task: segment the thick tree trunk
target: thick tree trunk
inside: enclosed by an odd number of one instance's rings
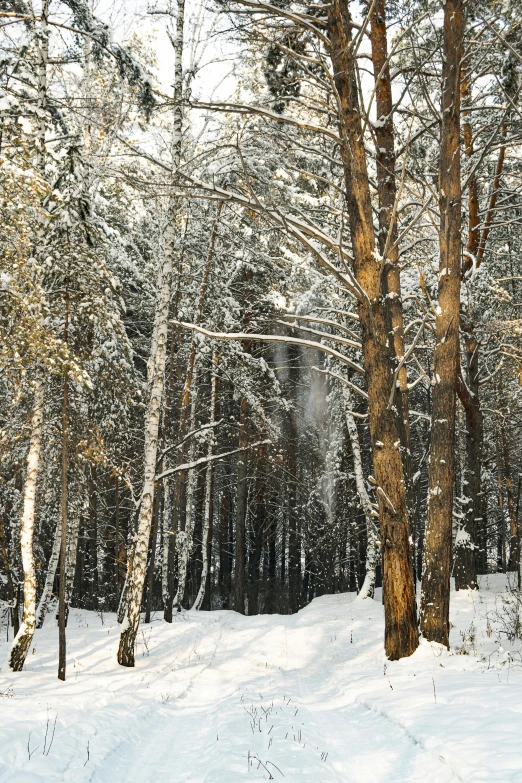
[[[38,376],[36,380],[31,425],[31,436],[27,461],[27,472],[24,493],[20,540],[24,582],[24,607],[22,623],[16,635],[10,652],[9,661],[10,668],[14,671],[21,671],[28,653],[36,627],[36,577],[33,550],[36,492],[43,426],[44,408],[44,381],[42,376]]]
[[[463,27],[462,0],[447,0],[444,9],[442,96],[442,125],[439,178],[441,223],[439,236],[440,262],[438,304],[436,311],[436,344],[434,352],[430,459],[428,475],[428,500],[421,602],[421,631],[428,640],[449,646],[449,611],[454,480],[456,388],[459,357],[460,284],[461,272],[461,196],[460,169],[460,69]]]
[[[369,418],[381,529],[384,583],[385,629],[385,648],[388,659],[398,659],[412,654],[418,646],[415,591],[410,555],[407,505],[403,466],[399,448],[401,423],[390,400],[393,378],[393,355],[389,344],[386,306],[383,294],[381,261],[375,242],[371,200],[357,87],[356,68],[352,50],[351,25],[347,4],[340,0],[334,0],[328,10],[328,33],[331,44],[331,57],[338,96],[342,155],[356,279],[363,292],[359,307],[359,315],[362,332],[363,353],[369,400]]]
[[[393,107],[390,67],[388,56],[385,0],[377,0],[373,6],[370,37],[375,84],[375,95],[377,122],[375,128],[377,171],[377,182],[379,201],[379,249],[384,265],[384,275],[385,291],[391,337],[398,369],[398,386],[397,401],[400,405],[401,423],[401,440],[403,448],[403,462],[408,494],[408,513],[412,515],[413,505],[411,471],[408,383],[406,363],[402,362],[405,352],[404,325],[401,290],[397,218],[397,189],[395,171],[396,162],[394,138]]]

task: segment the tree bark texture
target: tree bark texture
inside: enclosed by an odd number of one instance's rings
[[[234,580],[234,609],[241,614],[245,614],[245,571],[246,549],[246,526],[248,491],[248,483],[247,479],[248,461],[246,448],[248,444],[248,401],[242,396],[240,404],[239,439],[238,447],[246,449],[238,454],[237,473],[235,551]]]
[[[389,343],[386,307],[383,293],[381,260],[376,248],[371,201],[359,103],[350,19],[347,4],[341,0],[334,0],[328,11],[328,33],[331,44],[331,58],[338,97],[342,156],[356,279],[363,293],[359,306],[364,363],[369,398],[368,406],[379,511],[382,544],[385,620],[385,650],[389,659],[395,660],[412,654],[418,645],[415,591],[411,563],[405,481],[400,449],[400,423],[394,406],[389,404],[393,378],[393,358]]]
[[[20,542],[24,582],[24,606],[22,622],[13,642],[9,658],[10,668],[14,671],[22,671],[34,634],[36,626],[36,578],[33,548],[37,481],[41,449],[44,413],[44,393],[45,387],[43,377],[39,375],[36,382],[31,422],[31,436],[27,461],[27,472],[24,490],[23,508],[21,522]]]
[[[449,608],[454,481],[456,388],[460,349],[459,342],[461,258],[460,113],[460,69],[463,29],[463,12],[461,0],[448,0],[444,7],[442,93],[441,109],[442,117],[439,171],[439,205],[441,220],[439,235],[440,264],[439,271],[438,304],[436,311],[436,343],[434,351],[430,459],[428,474],[428,499],[422,582],[421,611],[421,631],[428,640],[449,646]]]
[[[377,183],[379,202],[379,249],[384,267],[384,284],[390,331],[394,349],[394,358],[399,367],[397,379],[401,419],[401,440],[403,448],[403,460],[409,500],[408,507],[409,515],[412,511],[410,438],[408,383],[406,363],[402,362],[405,352],[404,324],[401,289],[397,220],[397,190],[395,170],[396,162],[393,119],[393,105],[390,68],[388,54],[385,0],[376,0],[371,19],[370,38],[375,84],[375,97],[377,122],[374,128],[376,143]]]

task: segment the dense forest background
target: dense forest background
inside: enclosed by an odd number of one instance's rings
[[[119,662],[132,666],[137,623],[161,612],[167,622],[179,610],[230,608],[242,613],[293,613],[323,593],[355,591],[371,596],[384,579],[387,654],[397,659],[417,646],[415,586],[422,578],[421,629],[427,637],[447,644],[450,574],[460,589],[477,589],[477,574],[520,570],[521,286],[522,277],[521,118],[522,9],[518,1],[400,0],[356,4],[247,0],[207,3],[180,0],[128,6],[124,38],[113,6],[81,0],[6,1],[0,2],[0,609],[7,632],[16,635],[10,665],[21,669],[35,630],[59,604],[63,677],[67,606],[119,613],[122,633]]]

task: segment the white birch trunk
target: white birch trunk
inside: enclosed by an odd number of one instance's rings
[[[177,532],[176,543],[178,550],[178,561],[179,565],[178,578],[178,589],[173,602],[173,607],[180,609],[183,603],[185,592],[189,558],[192,550],[193,502],[196,478],[195,468],[188,469],[185,526],[185,530]],[[196,385],[197,375],[196,364],[197,360],[196,356],[193,374],[189,427],[190,432],[194,430],[196,406]],[[196,440],[192,438],[190,443],[188,459],[189,464],[194,461]]]
[[[192,608],[195,610],[200,610],[205,594],[206,584],[209,567],[208,556],[208,540],[210,524],[211,491],[212,485],[212,478],[213,464],[209,462],[207,468],[205,482],[204,517],[202,543],[202,557],[203,561],[200,587]],[[210,407],[210,422],[212,425],[215,421],[217,390],[217,356],[215,356],[212,377],[212,385]],[[207,452],[207,457],[212,458],[214,442],[214,435],[212,429],[209,434],[209,440]]]
[[[44,623],[48,605],[52,594],[52,589],[56,573],[59,560],[61,537],[62,518],[60,512],[57,522],[51,555],[49,560],[45,583],[40,599],[36,615],[36,628],[42,628]]]
[[[168,568],[168,559],[170,539],[171,500],[171,482],[164,480],[164,511],[162,521],[162,594],[164,607],[169,599]]]
[[[68,547],[66,565],[66,603],[68,607],[71,600],[74,583],[77,559],[78,544],[80,525],[80,516],[76,512],[72,517],[70,522],[68,534]]]
[[[27,474],[25,484],[20,540],[24,582],[24,603],[23,620],[12,646],[9,658],[9,665],[13,671],[21,671],[28,653],[36,627],[36,576],[33,549],[36,491],[41,448],[44,412],[44,399],[45,385],[43,377],[39,377],[36,384],[31,425],[31,436],[29,450],[27,458]]]
[[[362,463],[359,435],[355,419],[352,413],[353,402],[350,389],[343,385],[343,391],[345,406],[345,417],[352,450],[357,491],[365,516],[367,536],[366,567],[365,578],[359,594],[360,599],[373,598],[375,586],[377,547],[377,533],[373,515],[373,507],[365,485]]]
[[[176,246],[178,209],[176,200],[170,199],[164,241],[165,252],[161,263],[157,282],[155,319],[148,373],[150,394],[145,419],[144,472],[143,488],[131,571],[128,575],[126,610],[121,627],[118,661],[121,665],[134,666],[134,647],[139,621],[146,572],[148,545],[152,520],[161,405],[164,389],[164,381],[167,350],[168,326],[174,255]],[[176,36],[174,42],[174,99],[173,122],[173,181],[175,181],[181,157],[183,110],[182,106],[183,90],[183,77],[182,62],[184,42],[184,22],[185,0],[177,0]]]
[[[24,609],[23,620],[18,633],[14,639],[9,658],[9,665],[15,671],[22,670],[36,628],[36,580],[33,549],[36,487],[37,483],[43,425],[45,381],[40,369],[36,380],[31,427],[31,437],[27,463],[27,473],[25,487],[20,539],[24,580]],[[37,64],[37,86],[38,120],[36,138],[37,167],[43,177],[45,171],[45,144],[47,93],[47,71],[49,48],[49,28],[48,24],[49,0],[43,0],[41,10],[39,27],[35,32]]]

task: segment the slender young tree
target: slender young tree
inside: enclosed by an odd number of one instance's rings
[[[163,254],[160,265],[157,283],[155,320],[152,341],[149,368],[149,396],[145,424],[144,463],[143,487],[131,569],[128,573],[127,602],[125,617],[122,624],[118,654],[118,662],[124,666],[133,667],[135,641],[139,624],[142,599],[146,573],[147,555],[153,511],[159,428],[164,385],[168,335],[168,325],[174,257],[177,231],[177,199],[171,198],[168,211]],[[185,9],[184,0],[177,0],[176,34],[174,44],[174,99],[172,147],[173,151],[173,180],[175,183],[181,157],[183,110],[182,106],[183,84],[184,13]]]

